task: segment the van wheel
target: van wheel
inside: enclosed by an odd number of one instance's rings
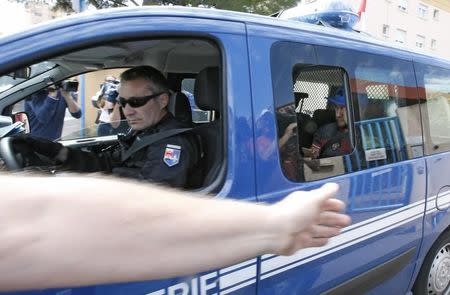
[[[415,283],[414,288],[414,294],[419,295],[438,295],[449,294],[450,290],[450,231],[447,230],[435,243],[428,253]]]

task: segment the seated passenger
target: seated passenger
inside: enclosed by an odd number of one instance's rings
[[[328,98],[328,101],[334,106],[336,121],[325,125],[319,128],[315,133],[313,137],[313,142],[311,148],[311,156],[313,159],[330,157],[339,156],[351,153],[352,149],[348,129],[348,122],[346,108],[346,101],[343,94],[343,90],[339,90],[336,95]]]
[[[175,119],[167,109],[169,98],[169,88],[165,77],[155,68],[148,66],[140,66],[124,71],[121,76],[118,103],[121,107],[131,129],[127,135],[119,139],[119,145],[115,145],[98,154],[63,146],[59,143],[41,141],[35,138],[26,137],[22,138],[36,152],[57,160],[70,170],[90,172],[99,171],[106,171],[121,176],[168,184],[175,187],[192,187],[199,186],[200,177],[196,177],[199,173],[197,168],[200,158],[200,149],[195,135],[183,129],[189,127]],[[148,145],[138,148],[141,142],[155,134],[167,133],[174,129],[179,129],[179,133],[161,137]],[[198,181],[192,184],[193,180]]]

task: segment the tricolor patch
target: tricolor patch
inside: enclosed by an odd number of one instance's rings
[[[163,160],[166,165],[170,167],[174,166],[179,163],[181,152],[181,147],[176,145],[172,145],[168,144],[166,147],[164,154]]]

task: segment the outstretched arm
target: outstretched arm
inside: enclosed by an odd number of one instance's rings
[[[312,192],[295,192],[275,205],[266,205],[227,200],[218,200],[194,197],[185,192],[177,192],[148,185],[114,179],[98,178],[92,181],[92,177],[19,177],[15,176],[1,176],[2,190],[0,224],[0,290],[25,289],[83,285],[164,278],[195,273],[236,263],[265,253],[290,254],[301,248],[324,245],[330,237],[338,234],[341,227],[348,225],[350,221],[349,216],[338,213],[345,206],[342,202],[331,198],[337,193],[337,185],[330,184]],[[20,194],[15,193],[20,186]]]

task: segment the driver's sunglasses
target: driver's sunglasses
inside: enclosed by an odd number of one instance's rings
[[[154,94],[148,96],[136,97],[131,97],[127,99],[123,98],[124,97],[119,97],[118,100],[119,105],[123,108],[125,108],[127,104],[132,108],[136,108],[144,106],[146,103],[152,99],[157,97],[165,93],[166,92],[162,92]]]

